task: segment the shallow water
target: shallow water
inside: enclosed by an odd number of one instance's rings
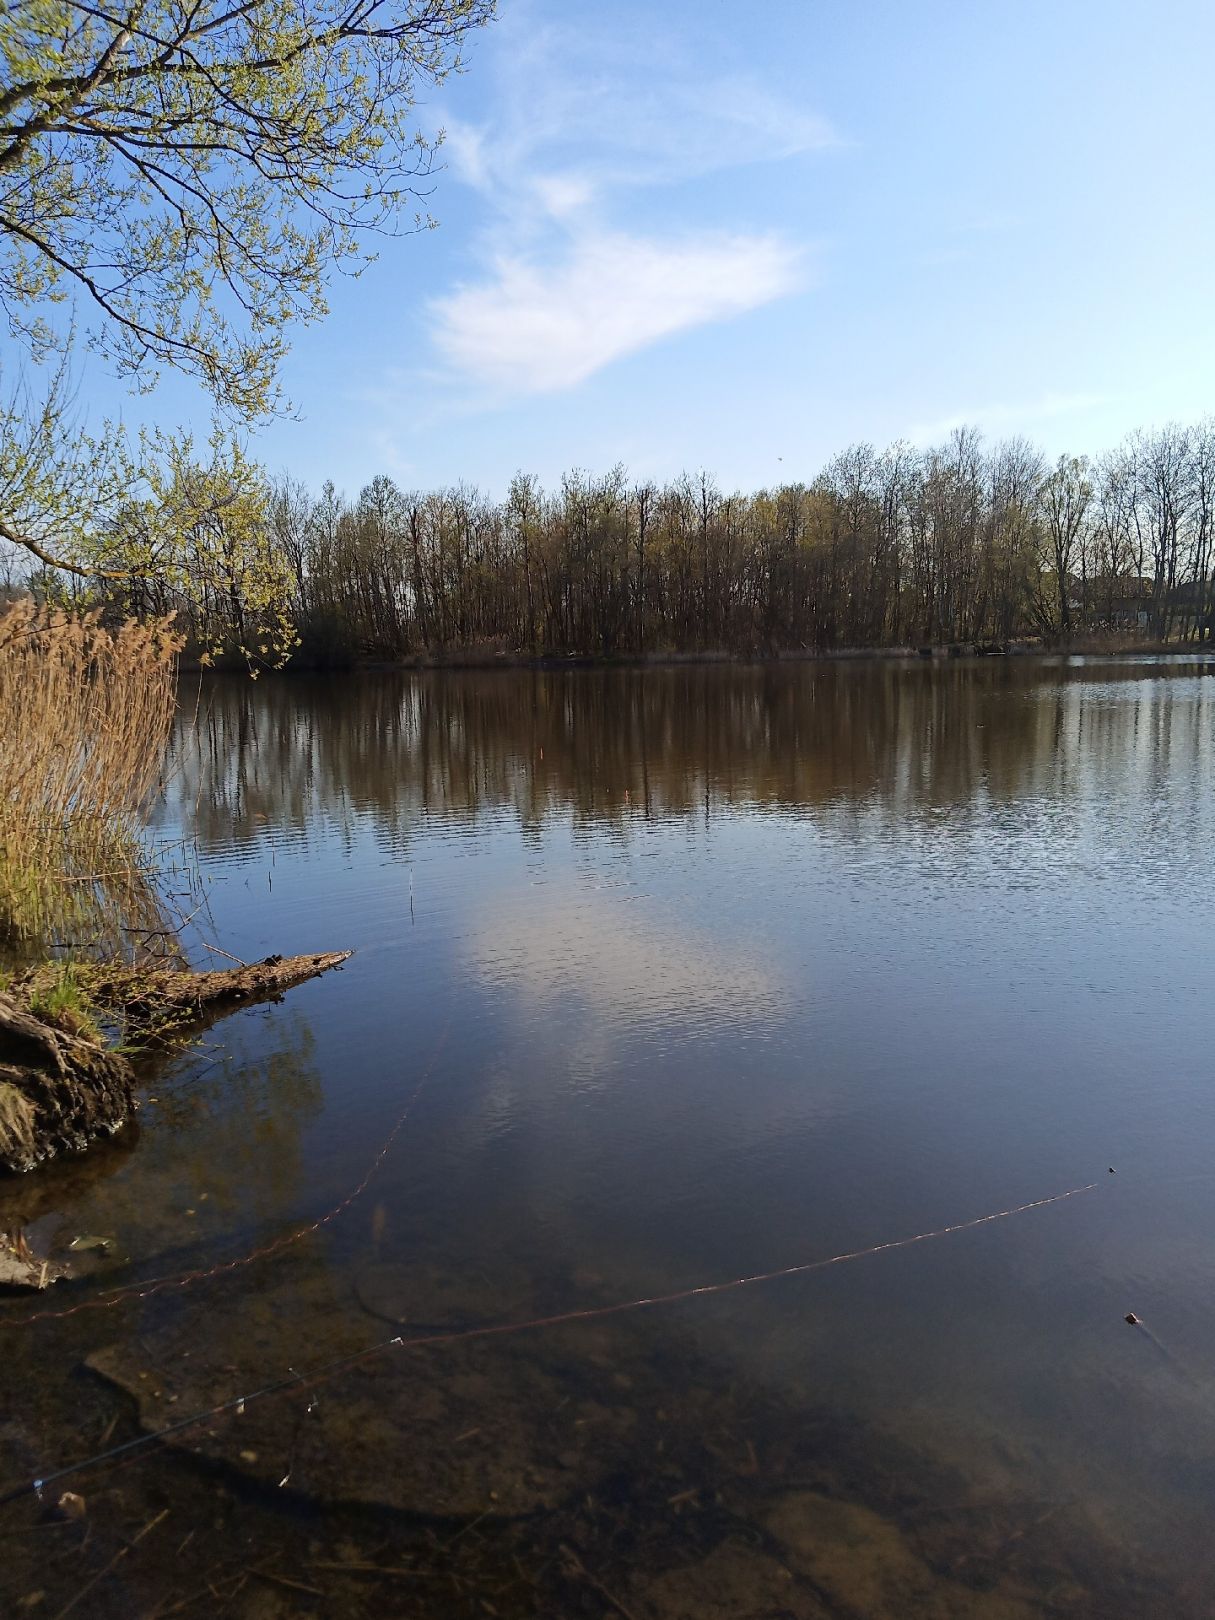
[[[3,1485],[25,1480],[382,1341],[599,1308],[883,1245],[1096,1183],[1072,1199],[799,1276],[563,1325],[394,1349],[78,1475],[0,1510],[0,1611],[124,1614],[1123,1615],[1209,1613],[1215,1480],[1215,1089],[1212,1085],[1215,662],[993,661],[205,681],[182,721],[157,836],[195,838],[207,904],[187,930],[195,962],[351,946],[349,967],[215,1026],[188,1058],[150,1076],[137,1131],[1,1192],[0,1212],[57,1252],[82,1233],[114,1239],[34,1307],[63,1310],[130,1282],[169,1278],[173,1286],[22,1327],[30,1301],[1,1305]],[[357,1188],[409,1103],[408,1115],[363,1192],[317,1231],[285,1243]],[[51,1520],[45,1510],[68,1487],[87,1498],[85,1519]]]

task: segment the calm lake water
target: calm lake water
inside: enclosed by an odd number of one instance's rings
[[[246,1404],[0,1510],[0,1612],[43,1615],[562,1615],[694,1620],[707,1616],[1205,1616],[1215,1604],[1215,1050],[1214,662],[989,661],[206,681],[189,696],[155,836],[196,843],[197,867],[179,886],[192,961],[353,947],[347,968],[215,1025],[191,1055],[149,1075],[138,1127],[116,1142],[3,1190],[3,1210],[57,1253],[80,1236],[112,1239],[77,1256],[82,1277],[31,1301],[0,1301],[2,1484],[17,1484],[246,1394]],[[474,1330],[649,1298],[933,1232],[1094,1183],[1068,1200],[799,1276],[500,1336]],[[255,1400],[262,1387],[386,1342],[438,1333],[474,1335],[393,1349]],[[152,1292],[22,1327],[17,1318],[159,1279]],[[64,1488],[87,1498],[84,1520],[46,1518]]]

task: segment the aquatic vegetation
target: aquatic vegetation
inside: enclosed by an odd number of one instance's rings
[[[146,860],[138,838],[139,814],[157,785],[175,709],[176,659],[182,643],[168,618],[107,628],[97,614],[78,615],[20,600],[0,616],[0,800],[0,937],[19,947],[90,943],[125,926],[134,931],[157,912],[146,879]]]

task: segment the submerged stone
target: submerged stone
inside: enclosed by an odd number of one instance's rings
[[[215,1318],[203,1343],[189,1321],[97,1350],[86,1359],[89,1368],[132,1398],[143,1431],[152,1433],[223,1404],[231,1408],[166,1438],[174,1449],[223,1466],[262,1488],[287,1490],[320,1503],[374,1506],[428,1518],[514,1517],[552,1508],[624,1465],[635,1443],[637,1411],[613,1397],[608,1376],[589,1378],[584,1365],[560,1366],[507,1339],[408,1347],[390,1346],[348,1295],[334,1298],[334,1274],[303,1259],[280,1272],[277,1287],[247,1302],[224,1332],[224,1318]],[[470,1287],[440,1286],[441,1272],[412,1266],[373,1271],[385,1297],[436,1323],[485,1312],[487,1300]],[[303,1375],[298,1386],[259,1399],[255,1392],[287,1375],[291,1365]],[[366,1352],[366,1359],[314,1380],[307,1369]]]
[[[783,1494],[766,1514],[765,1528],[783,1546],[791,1569],[809,1581],[843,1612],[863,1614],[870,1620],[901,1620],[912,1613],[923,1620],[1030,1620],[1042,1610],[1021,1591],[981,1590],[931,1566],[908,1536],[895,1523],[867,1507],[816,1492],[799,1490]]]
[[[748,1543],[727,1541],[699,1561],[671,1569],[638,1584],[637,1591],[646,1604],[646,1611],[667,1620],[735,1620],[741,1616],[780,1616],[784,1620],[825,1620],[836,1611],[828,1608],[812,1589],[771,1553]]]

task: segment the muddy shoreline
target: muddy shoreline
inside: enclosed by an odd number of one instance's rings
[[[34,971],[0,991],[0,1171],[25,1174],[59,1154],[83,1151],[96,1138],[115,1135],[135,1112],[135,1071],[128,1054],[133,1047],[183,1040],[204,1019],[281,995],[288,989],[343,964],[352,954],[347,951],[270,958],[228,969],[205,972],[159,966],[73,966],[70,998],[59,1008],[43,982],[49,970]],[[122,1040],[106,1038],[116,1028]]]

